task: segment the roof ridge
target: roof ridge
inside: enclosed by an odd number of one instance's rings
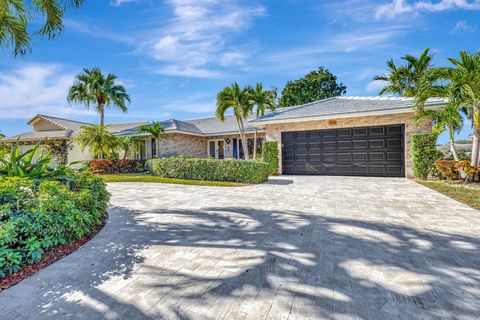
[[[42,114],[38,114],[34,117],[51,118],[53,118],[54,119],[68,121],[83,124],[91,124],[93,123],[79,121],[75,120],[69,119],[53,116],[46,115]]]

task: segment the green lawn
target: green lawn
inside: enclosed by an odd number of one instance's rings
[[[113,175],[98,175],[103,178],[105,182],[136,182],[159,183],[179,184],[188,185],[211,186],[234,187],[241,186],[245,186],[248,184],[244,184],[232,182],[213,181],[191,180],[185,180],[179,179],[167,178],[156,176],[149,175],[131,174],[117,174]]]
[[[463,182],[451,182],[443,180],[427,181],[419,180],[415,180],[419,183],[432,189],[440,192],[456,200],[472,207],[480,210],[480,184],[463,184]]]

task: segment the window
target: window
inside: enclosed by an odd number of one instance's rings
[[[244,157],[242,141],[239,139],[234,138],[233,141],[233,157],[236,159],[243,159],[246,157]],[[248,142],[247,145],[250,157],[251,158],[253,157],[254,143],[254,139],[252,138],[247,138]],[[262,138],[257,138],[257,158],[261,156],[262,150],[262,145],[264,140],[263,136]]]

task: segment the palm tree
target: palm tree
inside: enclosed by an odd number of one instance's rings
[[[130,96],[126,93],[126,89],[121,85],[117,84],[117,76],[113,74],[104,75],[99,68],[88,69],[84,68],[82,73],[76,76],[76,80],[68,92],[67,100],[70,102],[85,104],[88,109],[91,104],[95,104],[95,110],[101,115],[100,125],[104,125],[105,109],[106,106],[114,106],[121,110],[123,113],[127,113],[127,102],[130,103]]]
[[[110,157],[112,152],[113,146],[115,141],[115,137],[108,131],[106,126],[102,125],[88,125],[83,127],[77,135],[76,139],[79,144],[82,151],[89,147],[91,151],[96,159],[102,159],[106,157]]]
[[[389,93],[396,94],[400,96],[411,97],[415,96],[421,82],[427,81],[435,85],[438,75],[435,68],[432,67],[432,63],[434,55],[429,53],[429,48],[426,48],[419,57],[408,54],[401,58],[403,60],[407,62],[407,64],[402,66],[396,66],[392,59],[387,61],[387,66],[388,72],[384,75],[378,75],[374,77],[374,80],[387,82],[387,85],[380,90],[379,94]]]
[[[151,123],[139,126],[137,129],[138,134],[139,133],[148,133],[152,135],[156,140],[156,155],[154,155],[152,151],[152,157],[156,156],[160,157],[160,136],[165,133],[164,127],[160,124],[162,123],[158,121],[152,121]]]
[[[13,0],[0,0],[0,47],[9,47],[13,45],[13,53],[15,57],[17,54],[24,55],[27,51],[31,51],[31,37],[29,31],[29,23],[33,21],[37,24],[39,16],[46,16],[45,23],[36,33],[49,39],[53,38],[64,29],[63,22],[64,12],[67,6],[79,7],[83,4],[84,0],[49,0],[35,1]]]
[[[136,151],[136,144],[137,140],[135,137],[129,136],[122,136],[120,137],[116,137],[117,143],[117,147],[121,150],[123,151],[123,159],[126,159],[127,155],[130,150]]]
[[[267,110],[274,111],[276,107],[275,102],[277,96],[277,92],[275,87],[270,90],[264,90],[262,83],[257,83],[254,89],[251,94],[253,94],[251,98],[253,102],[256,107],[256,117],[263,116]],[[254,139],[254,148],[253,159],[256,159],[257,153],[257,128],[255,128]]]
[[[460,51],[460,59],[449,58],[450,63],[453,64],[453,68],[448,68],[444,70],[445,77],[449,79],[450,83],[451,100],[459,106],[468,110],[468,113],[472,115],[473,119],[473,126],[474,130],[471,161],[471,165],[475,166],[479,165],[480,142],[480,51],[474,54],[470,54],[465,51]]]
[[[249,86],[242,88],[235,81],[230,87],[226,87],[217,94],[217,99],[216,116],[220,121],[224,121],[226,112],[231,109],[233,110],[233,114],[236,120],[237,126],[242,143],[243,152],[247,161],[249,158],[248,145],[245,133],[244,119],[246,120],[253,104],[252,99],[252,93],[253,89]]]
[[[463,118],[459,112],[458,106],[451,102],[450,102],[440,111],[428,110],[424,110],[422,113],[417,115],[416,120],[418,122],[427,119],[432,119],[434,124],[434,132],[439,133],[443,132],[447,129],[449,133],[449,140],[450,150],[453,156],[455,161],[459,161],[458,155],[455,148],[455,132],[459,132],[463,126]]]

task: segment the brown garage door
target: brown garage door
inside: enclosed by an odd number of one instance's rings
[[[393,177],[405,177],[404,154],[404,125],[390,125],[384,126],[334,129],[310,131],[282,132],[283,156],[283,174],[316,175],[374,176]]]

